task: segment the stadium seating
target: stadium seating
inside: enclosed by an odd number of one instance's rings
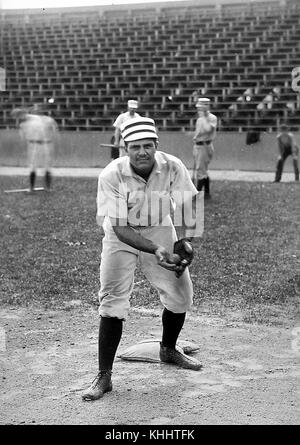
[[[296,131],[299,127],[300,106],[298,94],[291,89],[291,70],[300,64],[300,2],[275,0],[271,2],[247,2],[235,4],[222,4],[217,8],[213,5],[169,7],[157,4],[156,8],[108,10],[100,14],[97,9],[77,10],[64,8],[63,12],[35,13],[18,14],[3,10],[0,15],[2,50],[0,57],[0,66],[6,69],[6,90],[0,92],[0,128],[9,128],[15,124],[9,115],[13,108],[43,102],[63,130],[110,130],[117,115],[126,109],[127,100],[133,98],[139,101],[141,114],[154,116],[160,130],[193,131],[196,117],[193,92],[210,97],[212,101],[212,111],[219,117],[219,129],[244,131],[254,126],[266,130],[275,130],[284,120]],[[244,94],[249,87],[255,92],[250,96]],[[272,101],[269,106],[266,98],[272,92]],[[281,92],[273,97],[274,87]],[[54,103],[47,103],[50,97],[54,98]]]

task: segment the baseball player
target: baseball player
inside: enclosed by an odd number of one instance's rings
[[[170,203],[174,201],[182,213],[186,203],[191,208],[195,209],[198,193],[185,166],[178,158],[158,150],[158,138],[154,121],[149,118],[137,117],[123,123],[121,130],[127,155],[111,162],[99,175],[97,201],[97,221],[104,231],[102,247],[100,270],[99,312],[100,318],[98,349],[99,372],[89,388],[82,395],[83,400],[89,401],[101,398],[104,393],[112,390],[111,376],[115,354],[122,336],[123,322],[127,318],[134,281],[134,273],[138,260],[143,272],[149,281],[157,290],[163,307],[162,318],[163,333],[160,348],[160,358],[162,362],[171,363],[187,369],[199,370],[203,367],[196,359],[188,356],[176,348],[177,339],[184,324],[186,313],[192,305],[193,289],[188,267],[193,257],[192,240],[199,236],[196,227],[191,223],[187,225],[185,219],[177,230],[180,235],[179,241],[170,214]],[[157,197],[163,201],[158,205]]]
[[[128,100],[127,105],[127,111],[123,113],[122,113],[118,116],[113,124],[114,129],[115,127],[114,138],[114,143],[117,148],[118,146],[119,152],[119,157],[127,155],[126,154],[125,145],[121,135],[121,126],[125,121],[129,119],[133,119],[140,116],[136,111],[138,108],[138,102],[135,100]]]
[[[209,111],[210,103],[210,98],[199,98],[196,104],[198,115],[193,140],[194,144],[193,148],[194,168],[194,182],[198,191],[201,191],[204,185],[204,198],[206,199],[210,198],[210,179],[208,175],[208,166],[213,156],[214,150],[213,143],[212,143],[215,138],[217,125],[217,117]]]
[[[34,191],[34,189],[36,178],[36,171],[39,167],[44,169],[45,190],[50,191],[52,179],[51,171],[54,155],[55,144],[57,143],[57,137],[58,128],[54,119],[49,116],[40,114],[40,108],[36,105],[28,111],[25,109],[16,109],[12,111],[12,115],[19,121],[19,129],[22,140],[26,143],[27,149],[27,156],[29,171],[29,175],[30,191]]]
[[[292,155],[295,178],[295,181],[299,181],[299,176],[298,155],[299,149],[296,144],[295,139],[293,133],[289,132],[287,125],[283,124],[280,128],[281,132],[277,135],[277,140],[279,151],[279,156],[276,167],[276,171],[275,178],[274,182],[280,182],[282,174],[284,163],[288,156]]]

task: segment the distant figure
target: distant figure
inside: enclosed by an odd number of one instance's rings
[[[204,186],[204,199],[210,199],[210,179],[208,175],[208,166],[213,156],[214,151],[213,142],[216,135],[217,121],[217,117],[209,111],[210,107],[210,98],[199,98],[196,104],[198,114],[198,118],[196,122],[196,127],[193,138],[194,144],[193,148],[194,168],[194,179],[195,185],[198,191],[201,191]]]
[[[255,120],[251,121],[250,119],[248,122],[248,129],[246,137],[246,145],[252,145],[260,141],[260,133],[259,128],[257,128]]]
[[[272,109],[273,105],[273,103],[274,99],[273,94],[272,92],[269,92],[265,97],[263,100],[263,103],[266,104],[266,107],[268,110]]]
[[[275,86],[277,87],[274,87],[272,91],[274,96],[274,101],[278,101],[280,98],[281,94],[281,90],[280,86]]]
[[[192,102],[195,104],[197,103],[200,93],[199,89],[195,90],[194,90],[191,95]]]
[[[122,124],[129,119],[133,119],[140,116],[136,111],[138,107],[138,102],[135,100],[128,100],[127,105],[127,111],[123,113],[122,113],[118,116],[113,124],[113,126],[115,129],[114,135],[115,141],[114,139],[114,144],[119,151],[119,157],[125,156],[126,154],[125,148],[125,144],[122,138],[120,129]]]
[[[293,133],[289,132],[287,125],[282,125],[280,128],[281,132],[277,137],[279,151],[279,155],[280,153],[276,167],[276,171],[275,178],[274,182],[280,182],[284,165],[284,163],[288,156],[292,155],[295,177],[295,181],[299,181],[299,176],[298,155],[299,149],[296,144],[295,139]]]
[[[112,146],[111,149],[111,160],[117,159],[119,156],[119,149],[115,144],[115,136],[113,135],[110,142]]]
[[[29,110],[23,109],[14,109],[11,114],[16,118],[19,123],[20,134],[23,141],[25,141],[27,149],[27,159],[29,171],[29,177],[30,191],[34,191],[36,176],[36,172],[37,168],[42,168],[44,172],[45,190],[50,191],[52,179],[51,171],[54,155],[55,143],[56,145],[58,134],[58,127],[54,119],[48,116],[40,114],[42,110],[36,105]]]

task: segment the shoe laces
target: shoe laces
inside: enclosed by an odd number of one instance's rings
[[[111,377],[112,371],[106,370],[100,370],[92,382],[91,386],[96,387],[98,383],[101,378],[105,376]]]

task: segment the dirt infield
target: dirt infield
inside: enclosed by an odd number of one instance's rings
[[[300,423],[300,368],[300,323],[297,311],[299,288],[297,237],[297,209],[294,205],[298,191],[298,184],[277,184],[216,182],[213,197],[207,210],[207,222],[209,229],[192,269],[194,281],[195,307],[188,316],[179,339],[196,342],[200,348],[194,355],[204,364],[200,372],[184,370],[167,364],[116,360],[113,375],[113,391],[96,402],[82,402],[81,393],[91,382],[97,370],[97,342],[98,326],[97,303],[99,235],[95,227],[95,180],[58,178],[55,193],[28,195],[2,193],[2,228],[3,250],[1,274],[0,342],[0,425],[100,425],[105,426],[124,425],[295,425]],[[143,340],[161,338],[161,309],[149,296],[149,286],[139,275],[130,313],[118,352]],[[2,189],[24,186],[26,178],[15,178],[10,170],[11,177],[3,177]],[[81,171],[76,173],[97,175],[99,171],[93,168],[91,172]],[[212,171],[212,177],[217,180],[223,172]],[[233,172],[235,178],[241,179],[241,172]],[[274,202],[283,204],[274,212]],[[227,193],[221,194],[225,184]],[[200,289],[204,289],[205,295],[201,296]],[[77,172],[67,171],[72,176]],[[81,201],[76,199],[81,192]]]
[[[0,424],[87,425],[243,425],[271,424],[284,425],[299,424],[300,375],[299,364],[300,350],[298,346],[297,329],[293,328],[252,325],[191,313],[181,334],[181,339],[197,342],[201,350],[194,355],[203,362],[203,370],[197,372],[180,369],[175,366],[164,364],[116,360],[113,375],[113,391],[100,400],[93,402],[82,402],[80,394],[93,379],[96,370],[98,317],[96,308],[82,307],[80,301],[72,301],[64,310],[54,311],[35,308],[21,309],[13,307],[2,308],[0,312],[2,339],[0,355],[1,363],[1,407]],[[129,318],[124,327],[124,332],[119,351],[142,340],[160,337],[161,331],[160,310],[132,309]]]

